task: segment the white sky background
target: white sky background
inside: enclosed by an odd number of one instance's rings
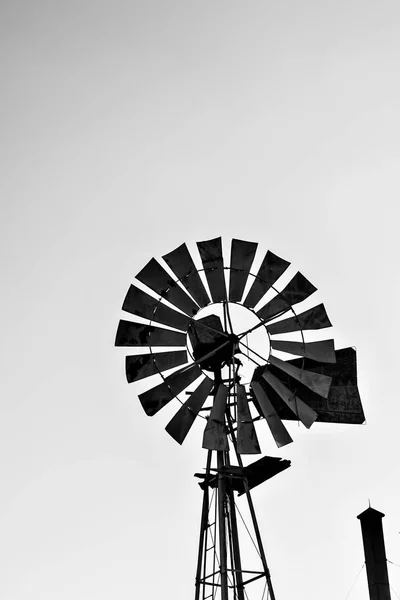
[[[318,288],[333,323],[337,347],[357,346],[360,384],[367,426],[314,426],[310,432],[290,427],[296,442],[278,451],[266,427],[258,430],[264,453],[292,459],[292,468],[253,493],[277,599],[344,600],[364,560],[358,515],[371,504],[387,515],[384,521],[388,559],[400,565],[400,528],[398,354],[399,253],[400,9],[398,2],[348,2],[101,1],[1,2],[1,165],[2,320],[0,449],[2,458],[0,481],[0,596],[6,600],[192,599],[202,495],[192,475],[205,465],[199,427],[180,448],[163,430],[172,413],[169,407],[150,420],[141,409],[134,386],[125,383],[123,351],[112,347],[121,304],[132,278],[152,256],[160,256],[181,244],[221,236],[256,241],[295,264]],[[349,599],[362,600],[368,596],[364,571]],[[389,565],[392,585],[400,594],[400,569]]]

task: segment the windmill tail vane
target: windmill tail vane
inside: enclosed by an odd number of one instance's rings
[[[147,416],[153,416],[174,399],[179,400],[178,409],[166,426],[167,433],[179,444],[183,443],[197,419],[204,420],[202,447],[208,451],[205,473],[197,474],[203,494],[203,504],[194,600],[213,598],[245,600],[248,589],[264,585],[271,598],[275,598],[252,500],[251,489],[289,467],[290,461],[266,456],[244,467],[242,455],[262,454],[255,424],[264,420],[277,447],[285,446],[293,441],[284,421],[297,420],[309,429],[315,422],[347,423],[358,424],[365,420],[357,385],[356,353],[353,348],[335,349],[333,339],[315,339],[315,331],[332,327],[324,306],[320,304],[296,312],[297,305],[309,299],[317,289],[298,271],[286,282],[290,263],[269,251],[262,257],[257,257],[258,243],[232,239],[229,266],[225,266],[221,238],[196,243],[199,253],[194,260],[185,243],[162,257],[163,265],[153,257],[136,276],[126,295],[122,308],[134,320],[120,320],[114,345],[133,348],[125,361],[126,376],[129,383],[149,381],[149,387],[137,396]],[[249,570],[243,565],[235,495],[245,495],[247,508],[256,543],[259,567]],[[250,272],[254,263],[259,264],[255,273]],[[231,464],[231,453],[236,464]]]

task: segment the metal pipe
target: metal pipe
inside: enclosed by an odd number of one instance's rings
[[[227,501],[226,508],[227,512],[226,516],[227,532],[227,537],[229,546],[228,559],[229,563],[228,568],[228,572],[230,571],[231,575],[229,583],[230,587],[234,589],[234,598],[236,598],[237,582],[234,559],[233,543],[232,534],[232,529],[230,517],[229,498],[229,494],[227,490]]]
[[[227,562],[226,528],[225,523],[225,476],[223,472],[224,464],[224,451],[218,451],[217,454],[218,482],[218,515],[219,535],[220,557],[221,587],[221,600],[228,600],[228,585]]]

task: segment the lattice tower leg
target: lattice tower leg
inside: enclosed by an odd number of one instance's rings
[[[195,600],[265,600],[268,592],[270,600],[276,600],[273,589],[251,496],[246,480],[242,476],[245,492],[243,500],[247,505],[251,523],[247,529],[252,530],[257,556],[257,566],[251,569],[248,568],[248,557],[242,556],[236,504],[233,487],[233,479],[229,472],[230,463],[229,452],[215,452],[209,451],[203,485],[203,500],[195,590]],[[255,593],[251,583],[264,579],[263,593]],[[212,467],[213,458],[217,466]],[[241,465],[240,456],[236,456]]]

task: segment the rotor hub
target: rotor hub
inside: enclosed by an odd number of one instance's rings
[[[221,371],[222,367],[238,363],[235,354],[239,352],[239,339],[237,335],[223,330],[220,318],[216,315],[210,315],[193,322],[188,329],[189,338],[193,349],[193,356],[202,369],[214,372]]]

